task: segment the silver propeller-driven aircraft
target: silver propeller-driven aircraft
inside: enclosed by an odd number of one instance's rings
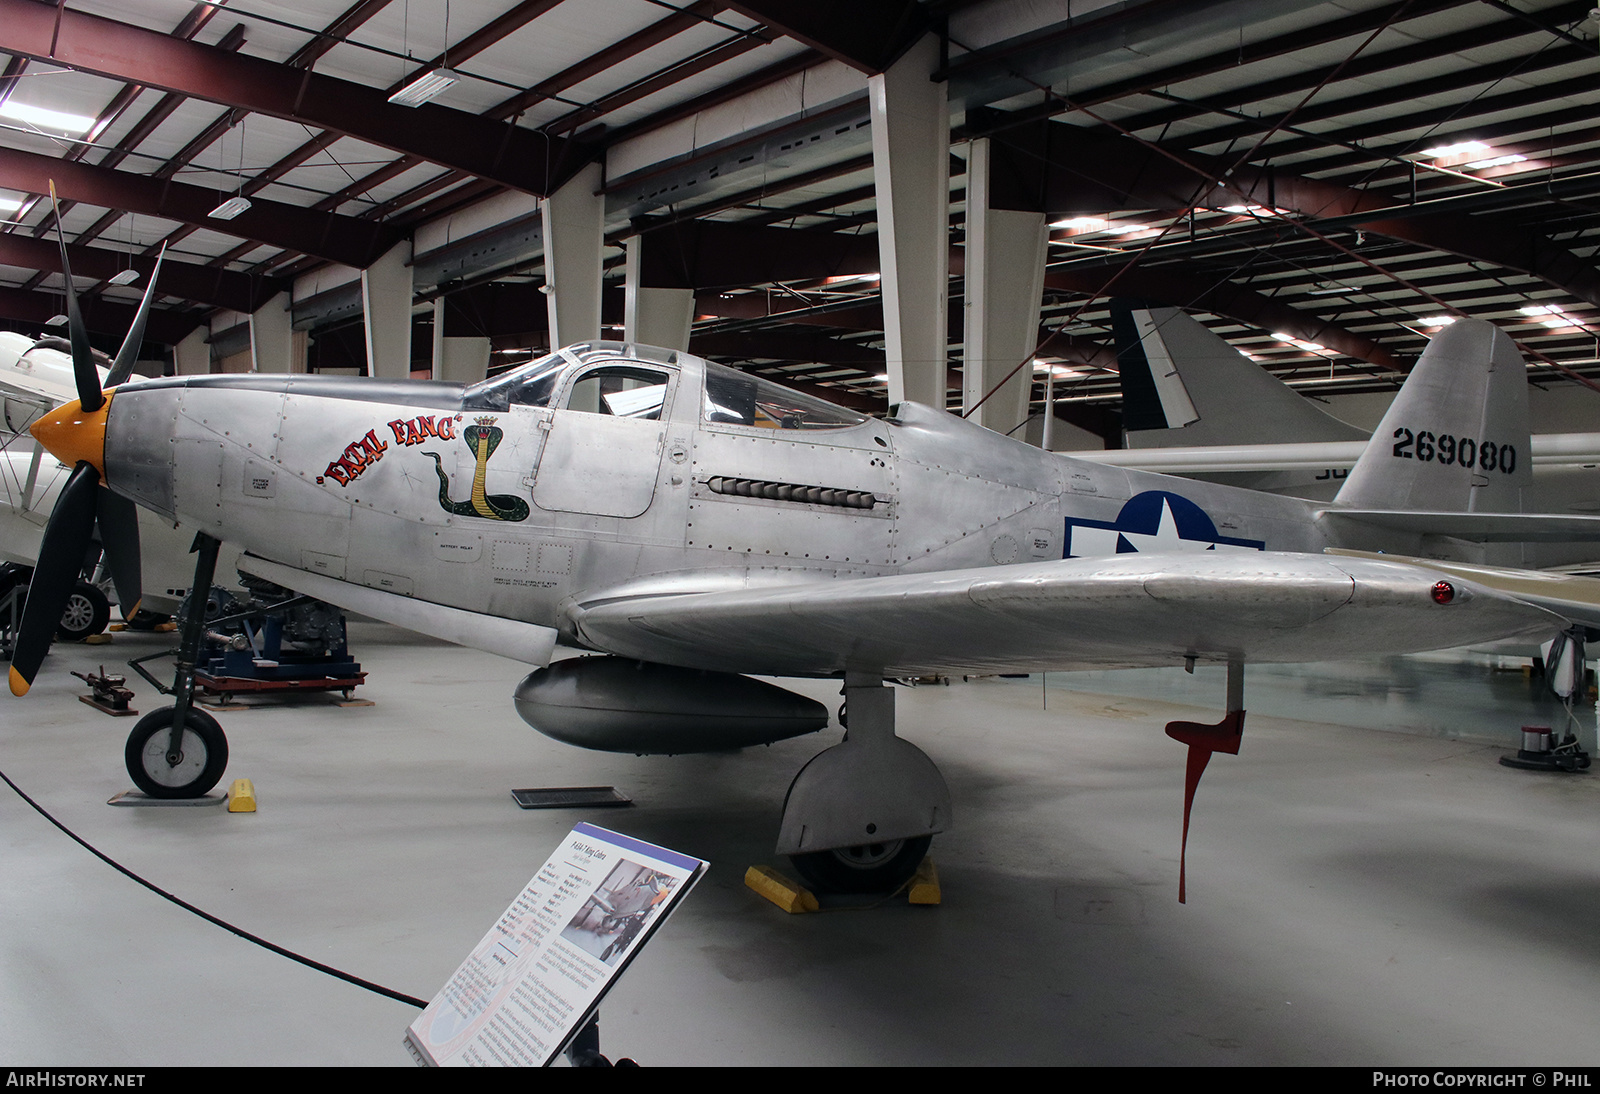
[[[1600,519],[1516,513],[1529,468],[1527,414],[1501,395],[1526,381],[1520,358],[1466,353],[1439,338],[1331,505],[1075,461],[1028,446],[931,408],[905,402],[876,420],[684,353],[605,341],[571,346],[476,385],[272,375],[182,377],[127,383],[105,394],[80,372],[81,403],[68,403],[32,429],[74,472],[48,534],[69,543],[99,494],[125,499],[247,550],[241,569],[356,612],[540,666],[515,689],[517,712],[540,732],[583,747],[650,754],[729,749],[819,731],[829,722],[821,704],[745,675],[841,678],[849,733],[800,770],[785,802],[778,845],[814,883],[845,888],[888,887],[907,876],[951,817],[950,793],[932,760],[895,733],[891,678],[1220,662],[1229,665],[1227,715],[1217,726],[1173,722],[1168,732],[1190,745],[1189,797],[1211,751],[1236,751],[1243,720],[1242,664],[1320,660],[1436,649],[1508,636],[1550,636],[1568,625],[1559,614],[1466,580],[1412,564],[1323,554],[1330,547],[1481,558],[1480,544],[1540,537],[1596,538]],[[127,748],[130,772],[148,793],[202,795],[221,777],[227,743],[213,720],[182,702],[136,728]],[[44,656],[26,622],[11,673],[12,691],[25,693]],[[601,656],[549,661],[558,640]]]

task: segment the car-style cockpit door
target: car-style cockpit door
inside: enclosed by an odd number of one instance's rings
[[[612,362],[575,372],[548,424],[549,432],[536,474],[532,495],[535,504],[546,510],[621,517],[638,517],[650,507],[659,477],[667,415],[676,384],[676,372],[634,363]]]

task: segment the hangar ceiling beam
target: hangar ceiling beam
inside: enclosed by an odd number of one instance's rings
[[[289,287],[288,282],[281,279],[203,266],[176,260],[169,255],[162,264],[158,293],[213,307],[227,308],[248,313],[257,309],[266,301]],[[155,265],[154,258],[136,257],[105,249],[69,244],[67,248],[75,276],[105,280],[131,267],[147,279]],[[0,264],[53,273],[61,272],[60,249],[56,242],[12,234],[0,234]]]
[[[699,289],[804,280],[871,271],[877,254],[871,237],[850,236],[822,231],[758,227],[707,221],[667,226],[648,235],[666,237],[669,246],[645,249],[643,285]],[[1134,268],[1117,279],[1115,291],[1174,306],[1201,308],[1268,331],[1283,331],[1385,368],[1401,368],[1392,353],[1375,342],[1328,321],[1219,278],[1195,276],[1164,268]],[[745,319],[773,318],[789,323],[862,330],[884,330],[884,320],[880,303],[843,304],[829,309],[798,308],[773,312],[763,294],[725,296],[703,290],[696,298],[695,313]],[[1048,272],[1044,286],[1079,293],[1097,293],[1115,270],[1097,266]],[[951,272],[961,272],[961,253],[951,255]]]
[[[1410,103],[1426,96],[1456,93],[1479,86],[1491,87],[1506,79],[1531,77],[1539,71],[1594,60],[1594,48],[1559,45],[1527,55],[1519,55],[1409,82],[1402,81],[1340,98],[1318,99],[1299,108],[1294,115],[1295,124],[1304,125]],[[1355,60],[1338,73],[1338,80],[1383,74],[1395,68],[1505,42],[1537,32],[1517,20],[1507,19],[1491,25],[1441,36],[1425,43],[1412,40],[1396,49]],[[1211,105],[1236,107],[1309,90],[1317,86],[1316,73],[1296,73],[1186,105],[1166,107],[1118,121],[1129,129],[1142,130],[1176,123],[1205,113]],[[1173,146],[1195,147],[1247,139],[1260,131],[1254,121],[1231,121],[1225,125],[1188,134]],[[1270,147],[1273,155],[1319,147],[1314,138],[1288,138]],[[1389,121],[1396,128],[1417,129],[1414,116],[1404,114]],[[1269,111],[1261,120],[1261,128],[1271,127],[1278,119]],[[1587,11],[1592,5],[1586,1],[1568,7]],[[1484,114],[1481,102],[1473,104],[1475,113]],[[1460,113],[1460,104],[1454,103],[1452,113]]]
[[[1532,274],[1584,301],[1600,306],[1600,277],[1590,263],[1504,214],[1429,213],[1426,208],[1399,204],[1389,195],[1250,165],[1235,167],[1228,161],[1191,152],[1173,153],[1183,164],[1145,143],[1083,130],[1063,123],[1045,123],[1000,134],[995,143],[1009,154],[996,157],[996,170],[1005,167],[1007,174],[996,182],[996,207],[1078,215],[1139,208],[1223,208],[1244,203],[1291,212],[1315,221],[1336,218],[1343,224],[1473,260],[1482,261]]]
[[[636,136],[658,129],[716,106],[732,101],[826,62],[828,57],[817,50],[807,49],[798,54],[683,102],[665,107],[643,118],[607,131],[600,140],[607,147],[614,146]]]
[[[0,186],[35,194],[48,193],[52,178],[61,194],[78,202],[159,217],[259,241],[269,245],[314,255],[332,262],[362,268],[393,246],[401,234],[389,226],[337,214],[311,211],[287,203],[256,199],[251,208],[228,222],[209,218],[209,212],[233,195],[226,191],[64,161],[45,155],[0,148]]]
[[[588,158],[570,141],[435,104],[411,108],[390,104],[383,90],[175,38],[162,33],[29,0],[0,0],[0,50],[127,82],[141,84],[338,132],[536,195],[547,195]]]
[[[0,319],[8,319],[38,327],[47,327],[48,320],[61,313],[63,296],[56,292],[0,287]],[[79,302],[85,324],[92,333],[119,338],[132,326],[137,305],[103,297],[82,297]],[[145,335],[147,341],[175,345],[203,323],[202,313],[152,309],[148,317]]]
[[[870,76],[883,72],[899,59],[927,29],[922,5],[916,0],[883,0],[864,4],[857,0],[730,0],[727,6]]]
[[[1369,32],[1387,24],[1425,16],[1479,0],[1397,0],[1382,6],[1256,42],[1243,42],[1207,56],[1149,71],[1144,71],[1128,79],[1088,89],[1068,102],[1053,98],[1037,106],[1020,109],[1004,116],[1006,125],[1041,120],[1073,110],[1073,105],[1096,106],[1158,88],[1164,88]],[[1013,43],[1006,42],[954,58],[939,75],[950,80],[953,85],[986,84],[993,79],[1012,76],[1014,61],[1006,56]],[[971,135],[981,135],[988,130],[974,127]]]
[[[724,6],[719,0],[701,0],[570,66],[550,78],[497,104],[481,116],[488,119],[513,120],[526,110],[603,71],[706,21]],[[448,209],[493,192],[493,183],[453,171],[429,179],[365,211],[364,217],[377,220],[451,186],[457,189],[408,213],[408,223],[441,215]],[[447,54],[458,63],[554,5],[554,0],[527,0],[487,28],[450,48]],[[334,209],[348,200],[362,198],[372,190],[424,161],[420,156],[404,155],[356,180],[342,190],[317,203],[316,208]],[[263,178],[274,178],[305,161],[338,136],[324,132],[263,173]],[[688,66],[673,66],[652,90],[692,75]],[[443,63],[443,54],[422,69]],[[404,81],[389,88],[396,90]]]
[[[166,121],[186,99],[183,95],[167,93],[95,164],[103,169],[115,168]],[[119,209],[112,209],[75,237],[78,243],[87,243],[99,236],[123,215]],[[214,47],[231,52],[243,46],[245,40],[243,24],[237,24]],[[34,237],[43,237],[52,231],[57,215],[49,212],[32,230]],[[93,145],[75,145],[63,158],[74,161],[82,160]],[[170,161],[150,174],[160,177],[170,177],[179,166]],[[73,207],[73,201],[61,202],[59,213],[63,214]],[[124,90],[136,94],[144,89],[135,85],[126,85]],[[113,111],[107,110],[97,122],[106,121]]]
[[[882,350],[843,341],[821,333],[791,330],[756,332],[738,331],[697,333],[691,339],[690,350],[697,354],[752,359],[768,359],[788,362],[846,366],[855,370],[877,372],[884,368],[885,358]]]
[[[820,230],[780,228],[714,221],[691,221],[672,224],[643,233],[644,246],[639,283],[642,287],[709,289],[755,285],[878,272],[879,246],[875,236],[854,236]]]

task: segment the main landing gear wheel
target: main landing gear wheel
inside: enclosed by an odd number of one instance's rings
[[[829,892],[860,894],[890,892],[897,889],[914,875],[931,845],[931,835],[907,839],[865,844],[831,850],[792,855],[790,861],[803,879],[814,887]]]
[[[58,628],[58,633],[63,640],[78,641],[103,632],[110,621],[110,604],[104,593],[97,587],[87,581],[79,581],[71,593]]]
[[[127,741],[125,759],[128,772],[140,790],[153,798],[176,799],[200,797],[215,786],[225,770],[228,759],[228,745],[220,725],[206,712],[192,708],[187,713],[180,752],[174,757],[168,755],[175,708],[165,707],[145,715],[135,726]]]

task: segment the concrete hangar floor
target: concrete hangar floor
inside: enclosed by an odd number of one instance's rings
[[[1517,673],[1490,672],[1483,660],[1411,659],[1393,664],[1250,670],[1243,753],[1215,758],[1197,796],[1188,905],[1176,903],[1184,751],[1159,728],[1171,717],[1215,719],[1222,695],[1221,673],[1166,671],[979,680],[899,691],[901,731],[936,758],[953,787],[957,825],[933,845],[945,903],[788,917],[742,886],[747,865],[770,862],[780,804],[792,774],[838,730],[739,754],[646,758],[589,753],[542,738],[518,721],[509,699],[522,667],[374,624],[352,624],[352,649],[370,672],[367,708],[299,706],[220,714],[233,750],[228,776],[253,779],[260,810],[107,808],[106,799],[129,786],[121,755],[130,720],[106,717],[77,702],[81,672],[157,649],[166,639],[121,634],[110,647],[57,645],[29,698],[8,702],[0,719],[0,769],[79,835],[154,884],[287,948],[410,995],[430,998],[573,824],[582,818],[711,860],[711,872],[625,975],[602,1008],[602,1050],[650,1064],[1118,1064],[1591,1065],[1600,1063],[1595,832],[1600,778],[1515,772],[1495,762],[1522,722],[1560,719]],[[11,1065],[408,1065],[400,1037],[416,1011],[259,949],[159,898],[97,861],[0,786],[0,1059]],[[616,784],[638,804],[602,812],[519,811],[512,787]],[[832,684],[799,685],[834,706]],[[157,705],[143,685],[135,706]]]

